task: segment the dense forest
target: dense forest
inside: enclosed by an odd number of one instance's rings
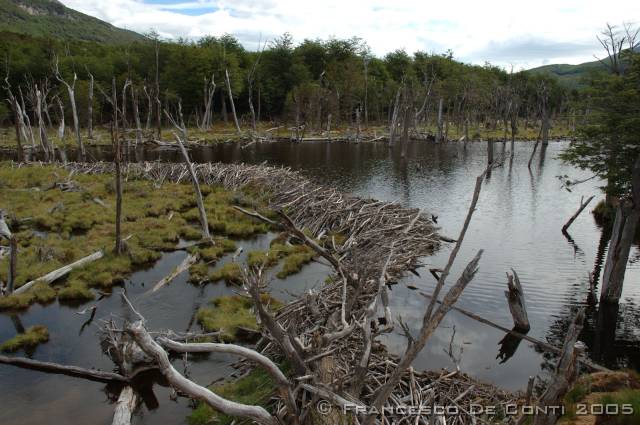
[[[231,121],[235,109],[240,125],[263,121],[296,123],[310,130],[394,122],[401,127],[405,114],[417,132],[418,124],[433,123],[439,137],[446,138],[450,124],[467,137],[481,127],[517,135],[519,128],[543,129],[536,122],[545,122],[547,131],[553,117],[563,117],[567,128],[572,127],[584,106],[576,102],[578,91],[566,89],[550,76],[523,71],[509,72],[488,63],[483,66],[469,65],[456,61],[452,52],[441,54],[397,50],[382,57],[374,56],[365,41],[359,38],[318,40],[305,40],[296,45],[289,34],[263,42],[253,51],[245,49],[233,35],[172,42],[161,41],[156,34],[148,34],[144,41],[113,45],[83,41],[61,41],[2,32],[0,44],[6,72],[5,89],[11,90],[33,123],[36,119],[37,87],[42,91],[43,114],[50,125],[58,121],[62,110],[70,123],[72,114],[68,90],[63,82],[71,84],[75,79],[74,94],[81,127],[87,126],[90,97],[95,121],[106,124],[111,118],[111,107],[105,96],[112,86],[114,76],[121,98],[123,119],[133,124],[135,109],[139,110],[141,125],[148,128],[167,124],[160,108],[176,113],[179,104],[187,126],[209,127],[216,120]],[[6,125],[14,119],[9,103],[4,102],[0,107],[0,121]],[[95,95],[91,89],[91,79],[95,84]]]

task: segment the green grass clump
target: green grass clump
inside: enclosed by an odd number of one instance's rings
[[[199,284],[205,282],[209,280],[209,266],[201,262],[191,265],[189,268],[189,282]]]
[[[273,253],[269,251],[259,250],[248,252],[247,258],[247,262],[248,266],[252,267],[256,267],[260,266],[269,267],[275,266],[279,261],[279,257]]]
[[[36,325],[27,329],[25,333],[19,334],[3,343],[0,346],[0,351],[5,352],[15,352],[21,349],[27,350],[36,348],[40,344],[47,342],[49,339],[49,333],[47,327],[40,325]]]
[[[194,253],[198,253],[203,260],[207,262],[212,262],[217,260],[222,257],[225,253],[232,252],[236,249],[236,244],[231,240],[224,238],[214,238],[214,245],[202,245],[190,248],[188,252]]]
[[[623,407],[629,407],[634,412],[630,414],[607,415],[607,419],[606,423],[609,425],[636,425],[640,423],[640,390],[634,389],[627,389],[606,394],[601,397],[600,404],[607,405],[618,404],[618,412],[624,412]]]
[[[95,297],[94,293],[93,293],[85,282],[78,279],[73,278],[73,279],[70,278],[67,283],[58,293],[58,299],[62,301],[71,301],[75,302],[84,301],[89,301],[94,299]]]
[[[220,339],[227,342],[234,342],[237,338],[237,333],[239,328],[244,328],[258,331],[258,326],[255,315],[253,311],[253,302],[248,298],[237,295],[214,298],[210,303],[212,305],[208,307],[201,307],[198,311],[196,317],[198,321],[206,332],[221,331]],[[266,294],[263,294],[263,303],[268,304],[270,309],[275,310],[281,307],[281,303]]]
[[[46,304],[52,302],[56,296],[56,291],[50,286],[44,282],[37,282],[32,288],[25,292],[20,294],[12,294],[4,297],[0,297],[0,310],[18,310],[26,308],[36,302],[42,304]]]
[[[214,281],[224,280],[229,283],[235,284],[240,282],[241,278],[241,268],[239,264],[234,262],[226,263],[212,272],[210,276],[211,281],[216,282]]]
[[[313,258],[315,253],[308,247],[305,246],[297,252],[291,254],[285,257],[283,265],[281,270],[277,274],[278,278],[282,279],[292,274],[298,273],[304,265],[309,263]]]
[[[245,376],[234,381],[224,383],[210,387],[213,392],[227,399],[241,403],[251,405],[266,406],[266,404],[275,391],[276,387],[272,377],[262,369],[256,368]],[[197,407],[188,418],[189,425],[203,425],[215,423],[221,425],[229,425],[238,419],[216,411],[205,403],[200,402]]]

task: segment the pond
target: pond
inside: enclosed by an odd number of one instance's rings
[[[576,180],[590,175],[563,163],[557,158],[568,142],[554,142],[537,154],[530,171],[527,166],[533,143],[516,143],[514,161],[494,170],[484,184],[476,212],[449,280],[453,280],[478,249],[485,249],[478,274],[465,291],[457,305],[510,329],[512,321],[504,294],[507,280],[505,273],[515,268],[523,284],[533,337],[560,346],[574,309],[586,304],[590,271],[600,279],[609,236],[588,213],[603,196],[594,179],[566,191],[557,176],[567,175]],[[442,234],[456,238],[470,202],[476,177],[486,166],[486,144],[470,143],[465,151],[460,143],[437,144],[422,142],[410,143],[406,161],[384,143],[363,143],[359,144],[316,142],[294,143],[282,142],[257,144],[244,148],[232,143],[191,149],[194,161],[249,162],[292,167],[313,180],[359,196],[375,198],[420,208],[437,217]],[[505,334],[451,311],[415,362],[416,368],[454,368],[447,351],[455,328],[453,347],[462,371],[510,389],[522,389],[531,375],[542,374],[555,364],[555,358],[537,350],[529,343],[503,340]],[[5,394],[11,420],[2,423],[32,423],[53,418],[62,423],[85,423],[88,417],[108,424],[114,407],[107,402],[115,394],[99,384],[0,366],[0,391]],[[587,353],[593,360],[608,367],[640,369],[640,251],[635,245],[629,261],[621,304],[615,311],[589,308],[581,340],[587,344]],[[35,358],[107,368],[111,361],[100,355],[90,326],[77,338],[83,318],[71,308],[34,306],[20,317],[25,326],[43,322],[62,337],[39,348]],[[161,291],[160,299],[146,298],[139,307],[143,313],[155,317],[150,326],[187,330],[194,306],[221,292],[224,285],[209,285],[200,290],[184,284],[185,276]],[[428,269],[444,267],[451,248],[446,244],[434,256],[424,259],[419,277],[411,275],[392,287],[391,306],[394,316],[399,315],[416,333],[428,301],[417,292],[430,293],[436,283]],[[143,423],[183,423],[189,404],[181,398],[176,403],[182,407],[169,409],[168,388],[156,385],[154,390],[161,407],[153,409],[153,396],[145,404]],[[202,384],[229,373],[229,362],[210,357],[207,361],[191,363],[190,372]],[[177,150],[140,148],[130,154],[139,160],[181,161]],[[318,269],[292,276],[285,287],[300,288],[320,281],[325,270],[313,263]],[[597,196],[571,227],[569,240],[561,232],[562,225],[576,210],[582,196]],[[127,282],[127,291],[143,293],[142,282],[151,283],[164,273],[154,269],[152,277],[140,272]],[[102,311],[123,315],[125,310],[118,297],[110,297]],[[11,317],[0,315],[0,339],[15,333]],[[385,338],[391,350],[401,354],[405,339],[398,333]],[[175,253],[160,261],[165,273],[180,262],[184,253]],[[91,148],[90,155],[95,159],[110,159],[107,148]],[[496,142],[497,156],[508,147]],[[280,290],[284,298],[289,291]],[[184,368],[177,359],[178,370]]]

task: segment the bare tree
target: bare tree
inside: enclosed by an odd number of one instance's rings
[[[241,134],[241,128],[240,128],[238,120],[232,92],[228,69],[225,68],[225,78],[226,86],[233,117],[236,130],[238,134]]]
[[[63,84],[64,84],[67,89],[69,100],[71,105],[74,124],[74,131],[75,133],[79,151],[80,159],[84,161],[85,155],[85,149],[80,132],[80,126],[76,102],[75,95],[75,86],[77,79],[77,75],[74,71],[73,77],[73,81],[70,83],[63,78],[60,73],[58,63],[58,58],[56,55],[54,63],[54,74],[57,80]]]
[[[87,135],[88,139],[93,139],[93,113],[94,91],[94,76],[87,68],[87,72],[89,77],[88,95],[87,114]]]
[[[622,63],[621,59],[622,53],[627,36],[619,31],[617,26],[607,23],[605,28],[597,38],[600,43],[607,53],[607,58],[601,59],[596,56],[596,59],[599,61],[613,73],[617,75],[622,75]]]

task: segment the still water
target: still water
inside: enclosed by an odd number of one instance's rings
[[[555,142],[537,155],[529,171],[527,163],[533,146],[529,143],[516,143],[514,161],[494,170],[483,186],[477,209],[451,275],[452,281],[479,249],[484,249],[479,272],[460,298],[459,306],[506,327],[513,325],[504,294],[507,270],[516,269],[524,288],[532,336],[560,346],[573,311],[586,303],[589,273],[594,271],[599,279],[609,236],[588,213],[603,196],[594,179],[566,191],[557,176],[567,175],[576,180],[590,175],[560,162],[557,157],[567,142]],[[283,142],[253,145],[244,149],[233,143],[191,150],[194,161],[251,162],[292,167],[316,181],[359,196],[376,198],[419,208],[437,217],[442,234],[456,238],[471,200],[475,177],[483,171],[486,161],[486,144],[470,143],[465,151],[461,144],[411,143],[406,161],[384,143],[356,144],[313,142],[301,144]],[[523,389],[530,375],[544,375],[556,359],[537,350],[529,343],[503,340],[505,334],[451,311],[418,358],[416,368],[455,367],[447,353],[454,328],[453,350],[464,372],[510,389]],[[21,424],[50,423],[109,423],[118,389],[75,379],[0,366],[0,393],[6,394],[2,423]],[[635,245],[630,258],[622,300],[616,312],[589,308],[582,338],[593,360],[609,367],[640,368],[640,250]],[[184,252],[168,253],[153,270],[137,272],[125,285],[154,328],[193,329],[192,316],[194,308],[213,296],[229,293],[230,289],[219,283],[197,288],[187,284],[185,275],[152,297],[143,297],[145,283],[149,286],[183,259]],[[80,308],[54,305],[45,307],[35,306],[18,317],[25,327],[42,322],[50,328],[51,340],[32,355],[37,359],[110,369],[110,360],[100,354],[93,325],[80,330],[85,318],[74,313]],[[451,249],[445,244],[439,252],[424,260],[419,277],[413,275],[391,288],[392,314],[401,316],[416,333],[427,302],[418,292],[431,292],[436,282],[427,269],[444,267]],[[169,401],[170,392],[159,379],[152,379],[154,391],[149,390],[138,423],[182,423],[189,410],[187,400]],[[286,298],[321,281],[328,269],[316,263],[284,282],[274,281],[276,297]],[[229,373],[230,358],[213,356],[190,364],[190,375],[203,385]],[[140,149],[130,154],[132,159],[180,161],[179,151],[160,149]],[[575,212],[582,196],[597,196],[570,229],[570,240],[561,233],[562,224]],[[126,311],[117,296],[101,301],[101,317],[122,316]],[[0,314],[0,341],[15,334],[16,318]],[[397,333],[386,338],[391,350],[401,353],[405,340]],[[268,243],[268,236],[244,243],[245,252]],[[109,159],[111,153],[105,149],[91,149],[93,159]],[[504,149],[502,144],[495,144],[498,155]],[[175,363],[182,372],[183,366],[179,359]]]

